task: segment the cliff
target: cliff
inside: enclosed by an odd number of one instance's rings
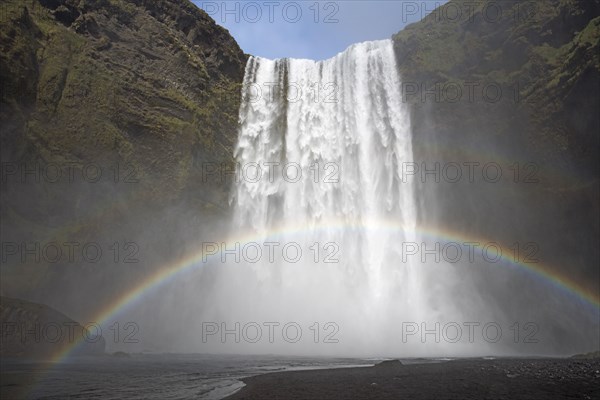
[[[74,353],[81,355],[104,355],[105,339],[101,336],[91,327],[87,329],[58,311],[44,305],[6,297],[0,297],[0,317],[1,329],[0,356],[5,357],[20,357],[41,359],[50,358],[78,343]]]
[[[577,167],[591,178],[598,178],[597,148],[599,141],[598,132],[600,125],[596,112],[600,105],[597,91],[600,85],[600,3],[596,0],[546,0],[538,2],[522,2],[510,0],[470,2],[466,0],[453,0],[432,13],[420,22],[409,26],[393,37],[403,77],[408,81],[422,83],[430,90],[434,90],[436,83],[440,88],[440,102],[432,101],[431,95],[426,103],[433,104],[434,110],[428,113],[436,130],[461,131],[469,135],[506,136],[505,143],[513,147],[523,144],[528,152],[542,160],[550,160],[563,166],[568,164]],[[423,108],[420,96],[410,96],[419,122]],[[473,99],[469,98],[467,81],[472,83]],[[455,95],[455,86],[463,90],[462,95]],[[500,94],[496,95],[496,87],[500,88]],[[459,9],[460,19],[455,18]]]
[[[58,243],[64,257],[46,257],[41,253],[24,258],[9,256],[3,259],[2,286],[3,294],[42,300],[61,292],[66,284],[81,290],[77,298],[96,286],[108,268],[120,268],[123,273],[124,245],[136,250],[131,270],[113,281],[115,291],[148,272],[143,270],[173,259],[186,246],[183,237],[194,239],[198,232],[183,233],[191,226],[204,230],[208,221],[226,215],[229,185],[216,175],[206,179],[202,172],[206,163],[232,165],[242,81],[247,57],[227,31],[215,23],[207,14],[186,0],[7,0],[0,5],[0,79],[2,83],[0,106],[0,155],[2,163],[0,202],[2,242],[44,247],[47,243]],[[103,251],[101,260],[90,264],[82,261],[81,253],[69,262],[63,243],[99,243]],[[109,248],[117,241],[121,252],[113,260]],[[65,298],[60,307],[77,303]]]
[[[77,170],[95,162],[106,174],[120,165],[122,175],[130,173],[140,182],[136,187],[145,201],[161,205],[180,198],[187,191],[199,191],[201,163],[205,161],[231,161],[232,147],[236,138],[240,85],[243,78],[246,57],[226,30],[220,27],[205,13],[186,0],[136,1],[110,0],[88,1],[82,0],[13,0],[3,3],[0,65],[2,85],[1,122],[2,161],[40,163],[42,169],[50,163],[72,163]],[[222,201],[223,187],[217,183],[203,189],[205,197],[204,206]],[[64,209],[72,209],[81,199],[56,189],[53,193]],[[44,212],[55,203],[50,202],[40,206]],[[6,204],[18,213],[18,204]]]
[[[464,179],[456,184],[442,178],[440,183],[420,182],[426,192],[421,219],[425,222],[448,227],[476,238],[492,238],[506,245],[533,243],[540,249],[535,258],[546,267],[558,269],[580,282],[585,282],[590,290],[598,292],[600,254],[597,244],[600,239],[599,169],[600,121],[597,111],[600,107],[600,2],[596,0],[548,0],[532,2],[451,0],[419,22],[408,26],[393,37],[398,62],[404,85],[403,90],[404,100],[410,104],[416,160],[420,162],[447,164],[479,163],[473,184]],[[492,162],[500,166],[501,178],[496,182],[483,180],[481,166]]]

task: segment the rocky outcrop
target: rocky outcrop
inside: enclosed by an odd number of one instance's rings
[[[556,273],[567,274],[597,293],[600,256],[597,243],[600,239],[599,170],[600,122],[597,111],[600,107],[600,2],[596,0],[486,1],[451,0],[419,22],[408,26],[393,37],[398,63],[405,86],[402,93],[410,105],[414,135],[415,157],[418,161],[436,162],[479,163],[475,184],[463,179],[456,184],[447,181],[423,186],[430,193],[425,199],[423,221],[477,238],[492,238],[512,247],[516,243],[534,243],[538,248],[535,259],[543,265],[567,269]],[[481,166],[491,162],[498,163],[503,174],[499,182],[482,181]]]
[[[599,359],[600,357],[600,350],[590,352],[581,354],[579,354],[574,355],[570,358],[581,359]]]
[[[229,184],[215,174],[210,177],[203,176],[203,168],[208,163],[231,165],[236,137],[241,87],[247,57],[228,32],[188,0],[6,0],[0,6],[0,79],[2,86],[0,105],[0,154],[2,165],[0,228],[3,242],[35,244],[54,242],[102,243],[103,259],[82,273],[82,262],[50,262],[42,257],[3,259],[3,294],[36,299],[51,297],[76,280],[83,293],[95,286],[94,279],[114,266],[107,252],[112,243],[136,242],[136,258],[148,268],[177,256],[185,244],[180,237],[194,238],[195,233],[185,234],[182,224],[203,228],[209,220],[227,214]],[[114,279],[126,287],[129,281]]]
[[[34,0],[30,1],[13,0],[3,3],[0,64],[3,83],[1,121],[2,162],[39,162],[43,166],[53,163],[73,163],[76,170],[92,163],[99,164],[105,175],[121,164],[121,174],[133,174],[140,181],[136,188],[147,202],[162,205],[181,198],[188,190],[205,195],[199,206],[222,202],[224,189],[220,183],[201,185],[201,164],[205,161],[231,161],[233,144],[236,138],[240,86],[243,76],[246,57],[226,30],[218,26],[210,17],[187,0],[135,1]],[[95,201],[58,190],[53,193],[66,209],[72,209],[80,201]],[[39,206],[47,210],[54,205],[48,202]],[[103,198],[101,190],[93,194]],[[8,204],[19,212],[17,204]]]
[[[6,297],[0,297],[0,322],[1,326],[0,345],[0,356],[5,357],[21,357],[39,359],[48,359],[54,357],[67,349],[74,348],[73,354],[84,355],[104,355],[105,339],[92,329],[87,329],[58,311],[44,305]]]
[[[394,36],[395,46],[402,73],[407,81],[426,85],[418,94],[436,93],[435,85],[441,86],[439,102],[431,95],[423,103],[421,96],[407,95],[408,100],[415,105],[416,121],[421,121],[425,111],[432,121],[428,126],[449,135],[459,131],[464,135],[477,136],[486,130],[512,148],[523,145],[529,153],[554,163],[578,167],[593,177],[598,178],[597,146],[600,123],[594,111],[600,107],[597,91],[600,84],[600,2],[593,0],[548,0],[525,3],[513,0],[485,1],[452,0],[418,23],[409,26]],[[424,103],[434,108],[424,111]],[[455,88],[460,88],[463,92],[457,96]],[[473,96],[469,98],[468,88],[472,88]]]

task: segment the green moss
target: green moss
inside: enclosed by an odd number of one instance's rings
[[[576,38],[575,41],[581,45],[597,46],[600,39],[600,16],[590,21],[583,31],[580,32]]]
[[[146,207],[164,207],[172,202],[180,201],[191,192],[205,192],[216,198],[226,198],[228,189],[223,182],[206,183],[199,179],[201,164],[207,160],[231,163],[237,128],[241,84],[246,58],[231,36],[186,0],[143,2],[132,2],[120,0],[89,0],[74,2],[76,21],[72,23],[57,20],[51,10],[44,7],[36,0],[8,0],[0,8],[0,45],[0,72],[3,84],[1,115],[3,129],[0,136],[3,152],[13,158],[5,161],[42,160],[48,163],[74,162],[79,166],[94,162],[107,167],[133,165],[140,182],[134,188]],[[35,189],[35,195],[44,199],[28,217],[17,200],[2,203],[2,220],[17,233],[32,230],[38,238],[53,234],[61,240],[85,235],[99,227],[119,223],[118,212],[108,214],[100,221],[94,211],[103,203],[112,200],[110,191],[100,191],[89,197],[83,212],[76,197],[55,184]],[[57,208],[66,224],[60,233],[38,221],[40,215],[52,215]],[[204,208],[202,201],[196,201],[199,211]]]

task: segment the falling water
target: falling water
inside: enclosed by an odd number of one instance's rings
[[[424,262],[418,257],[406,257],[405,244],[422,244],[426,240],[419,229],[419,216],[428,212],[419,208],[419,185],[405,176],[405,167],[413,162],[410,115],[401,95],[401,83],[392,40],[358,43],[329,60],[319,61],[286,59],[274,60],[252,57],[248,61],[243,85],[239,135],[235,156],[239,167],[231,201],[234,209],[233,237],[250,237],[250,243],[228,243],[228,251],[239,252],[246,256],[219,268],[220,282],[212,287],[214,304],[208,317],[234,324],[275,322],[282,326],[291,321],[303,329],[303,343],[252,343],[249,352],[345,354],[453,355],[486,354],[488,343],[470,343],[465,334],[457,343],[431,338],[425,344],[417,340],[408,345],[403,341],[406,323],[431,329],[438,324],[460,324],[465,321],[479,321],[489,313],[465,273],[457,273],[454,265]],[[337,341],[324,343],[323,336],[329,335]]]
[[[409,109],[401,97],[401,81],[391,40],[355,44],[328,61],[249,58],[242,90],[239,137],[235,152],[238,170],[230,201],[234,211],[231,235],[193,286],[199,312],[184,318],[198,325],[184,331],[198,351],[263,354],[354,356],[461,356],[553,353],[560,348],[559,334],[588,316],[573,303],[559,304],[560,298],[540,284],[523,293],[511,281],[524,277],[507,263],[461,258],[458,262],[436,261],[435,245],[447,243],[443,236],[432,234],[443,230],[423,228],[425,220],[435,222],[435,203],[445,201],[410,176],[406,167],[419,162],[419,153],[414,151]],[[421,248],[416,255],[409,254],[407,244]],[[550,300],[541,308],[539,294]],[[524,341],[536,331],[535,341]],[[206,338],[206,322],[210,327],[210,338]],[[583,334],[583,339],[589,341],[593,334]],[[554,318],[558,309],[565,318]],[[198,344],[198,332],[202,332],[202,343]]]
[[[251,58],[247,64],[242,93],[241,126],[236,152],[239,176],[234,195],[235,230],[255,232],[258,237],[280,244],[271,260],[265,260],[269,249],[262,248],[260,262],[250,263],[260,287],[255,297],[266,296],[265,301],[248,312],[267,309],[266,315],[288,316],[292,320],[307,320],[321,316],[327,321],[354,321],[346,329],[361,333],[362,340],[374,340],[400,309],[404,317],[421,315],[425,306],[421,295],[424,282],[419,265],[402,260],[402,243],[416,242],[417,213],[415,185],[402,180],[402,166],[413,161],[409,112],[400,95],[400,79],[391,40],[358,43],[327,61]],[[302,250],[302,258],[295,260],[296,252],[286,258],[279,250],[292,243]]]
[[[400,96],[400,83],[391,41],[359,43],[330,60],[319,62],[307,60],[271,60],[252,58],[248,63],[243,91],[243,106],[241,110],[241,131],[235,155],[241,168],[240,181],[236,193],[236,227],[266,233],[281,225],[287,230],[312,230],[310,239],[318,242],[335,243],[350,262],[343,267],[352,274],[364,272],[376,296],[381,294],[389,271],[385,271],[393,244],[411,239],[416,225],[415,193],[412,185],[401,183],[401,165],[412,161],[411,134],[409,116]],[[392,234],[381,234],[372,230],[377,221],[391,221],[404,228]],[[337,231],[330,230],[339,224],[357,229]],[[260,165],[260,179],[256,179],[259,169]]]

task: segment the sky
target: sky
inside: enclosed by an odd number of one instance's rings
[[[286,57],[319,60],[330,58],[346,49],[349,45],[359,42],[389,38],[408,24],[418,21],[437,7],[447,2],[447,0],[355,0],[330,1],[322,0],[270,1],[213,1],[193,0],[195,4],[204,10],[220,25],[228,29],[243,50],[248,54],[273,59]]]

